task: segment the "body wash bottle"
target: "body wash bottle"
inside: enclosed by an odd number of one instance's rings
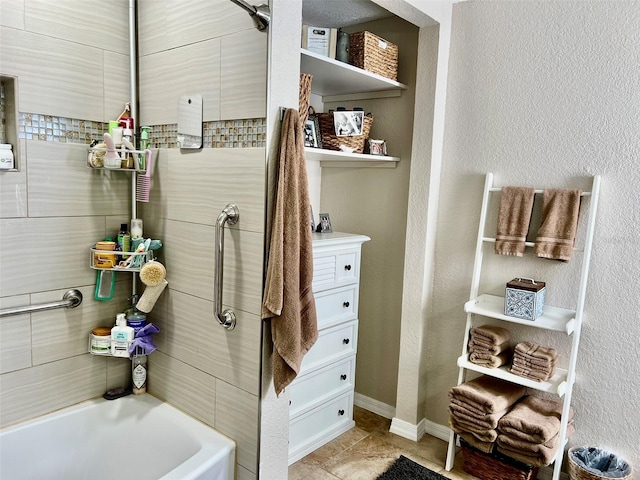
[[[127,321],[124,313],[119,313],[116,318],[116,325],[111,330],[111,355],[118,357],[129,358],[129,342],[133,341],[134,337],[134,329],[127,325]]]

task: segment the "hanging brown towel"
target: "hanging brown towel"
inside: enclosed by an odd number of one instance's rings
[[[534,254],[539,257],[558,260],[567,263],[572,257],[578,221],[581,193],[580,189],[545,189],[543,195],[542,222],[538,232],[534,248]]]
[[[273,356],[273,380],[277,396],[297,377],[304,356],[317,340],[318,335],[316,309],[312,290],[313,268],[312,234],[309,222],[310,203],[308,189],[303,131],[298,113],[295,109],[287,109],[282,124],[279,161],[279,172],[262,311],[262,318],[271,318],[271,328],[274,347]]]
[[[535,192],[533,188],[529,187],[502,187],[499,206],[495,250],[496,254],[517,256],[520,257],[524,255],[526,238],[529,227],[534,200]]]

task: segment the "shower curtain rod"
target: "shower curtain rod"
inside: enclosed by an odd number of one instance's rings
[[[230,0],[234,3],[242,8],[248,12],[253,19],[257,29],[261,31],[265,30],[269,25],[271,17],[269,8],[267,4],[262,4],[258,6],[254,6],[250,5],[243,0]]]

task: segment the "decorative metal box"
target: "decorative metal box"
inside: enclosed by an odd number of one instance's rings
[[[505,315],[533,321],[542,314],[545,302],[545,297],[546,293],[545,282],[540,282],[530,278],[515,278],[506,284],[505,297]]]

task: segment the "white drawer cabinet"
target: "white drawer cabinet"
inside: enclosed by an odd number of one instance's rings
[[[313,234],[314,275],[313,288],[318,319],[319,338],[314,346],[304,357],[300,373],[296,379],[289,387],[290,403],[289,464],[293,463],[353,427],[353,407],[358,329],[358,302],[362,243],[371,240],[366,236],[335,232],[330,234]]]

